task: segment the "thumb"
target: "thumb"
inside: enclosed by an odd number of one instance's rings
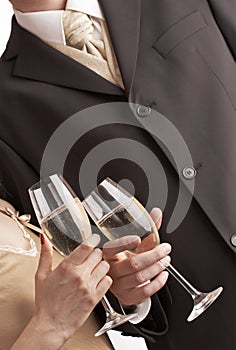
[[[53,251],[52,246],[48,239],[46,238],[44,234],[41,233],[40,235],[41,245],[41,249],[39,262],[38,267],[36,274],[37,278],[41,280],[43,280],[47,278],[51,272],[52,270]]]

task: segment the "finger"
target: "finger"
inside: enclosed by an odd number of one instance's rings
[[[162,221],[162,217],[163,215],[161,209],[157,208],[153,208],[150,213],[150,215],[152,218],[156,226],[157,230],[159,230],[161,226]]]
[[[93,250],[83,262],[80,266],[81,269],[82,267],[82,273],[89,277],[92,273],[92,272],[102,260],[102,251],[99,249],[97,248]]]
[[[41,244],[41,249],[39,262],[38,267],[36,274],[36,278],[42,280],[43,280],[48,277],[52,270],[52,269],[53,249],[51,244],[44,234],[40,234]]]
[[[111,277],[106,275],[98,284],[96,289],[96,293],[99,300],[103,297],[104,297],[104,296],[111,286],[113,281],[112,281]]]
[[[142,302],[149,297],[150,297],[160,290],[165,284],[167,280],[169,275],[167,271],[162,271],[157,277],[150,282],[144,285],[128,291],[121,296],[118,296],[120,301],[125,304],[127,305],[132,304],[138,304]]]
[[[119,288],[120,290],[131,289],[139,286],[149,281],[159,274],[169,265],[171,260],[169,256],[167,256],[163,259],[165,259],[165,265],[160,263],[161,260],[150,266],[146,268],[131,275],[120,278],[117,282],[114,283],[113,288]]]
[[[121,238],[109,241],[104,244],[103,249],[103,253],[104,259],[108,260],[108,261],[113,258],[117,254],[124,251],[125,250],[130,250],[134,249],[139,245],[141,241],[140,237],[139,237],[135,235],[129,235]]]
[[[79,265],[83,263],[91,253],[98,244],[99,244],[100,240],[100,236],[97,234],[92,234],[89,238],[84,241],[66,258],[67,262],[68,262],[74,265]]]
[[[138,254],[143,253],[143,252],[152,250],[155,247],[160,243],[159,236],[157,230],[153,229],[153,232],[149,233],[146,237],[143,238],[141,244],[136,248],[135,253]]]
[[[144,285],[140,287],[138,287],[138,292],[142,294],[143,294],[144,299],[145,299],[151,296],[157,292],[164,286],[167,281],[169,274],[167,271],[162,271],[159,275],[154,278],[151,282]]]
[[[171,245],[167,243],[162,243],[151,250],[149,251],[134,255],[120,262],[118,261],[112,264],[111,263],[111,267],[110,272],[111,276],[124,276],[129,275],[142,270],[153,264],[157,263],[159,260],[163,258],[171,252]]]
[[[97,289],[97,286],[100,282],[107,274],[110,268],[110,266],[107,262],[103,260],[95,267],[91,274],[91,278],[92,282],[95,286]]]

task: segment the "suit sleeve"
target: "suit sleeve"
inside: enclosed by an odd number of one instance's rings
[[[168,287],[164,286],[160,291],[152,296],[152,304],[151,309],[149,313],[145,319],[141,322],[135,325],[128,322],[125,324],[116,328],[117,330],[122,332],[122,334],[126,336],[130,336],[143,337],[147,343],[155,343],[155,338],[159,336],[163,335],[167,332],[169,327],[168,324],[167,313],[172,301],[170,293]],[[118,301],[109,291],[107,294],[110,301],[116,311],[122,313],[122,310]],[[104,310],[100,309],[99,315],[104,314]],[[105,314],[102,321],[105,322]]]
[[[0,138],[0,197],[9,202],[16,208],[20,209],[24,213],[32,213],[32,206],[31,206],[28,194],[28,187],[37,181],[38,181],[38,177],[37,173],[19,154],[3,141]]]

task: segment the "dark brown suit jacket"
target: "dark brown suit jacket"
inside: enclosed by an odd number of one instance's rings
[[[163,207],[165,215],[161,233],[162,240],[173,243],[172,259],[177,268],[201,290],[208,291],[222,284],[224,293],[206,313],[189,325],[185,320],[192,306],[191,298],[171,277],[168,284],[172,299],[172,305],[166,290],[161,291],[153,300],[152,317],[156,321],[125,329],[130,333],[152,334],[156,341],[155,345],[149,343],[150,349],[171,350],[206,350],[235,350],[235,246],[232,242],[236,228],[236,165],[235,161],[236,143],[236,43],[235,0],[159,0],[100,0],[108,25],[125,85],[125,92],[48,46],[40,40],[18,26],[14,19],[11,37],[0,64],[0,145],[2,190],[9,201],[28,212],[32,211],[28,198],[27,188],[39,178],[41,161],[46,145],[53,133],[63,122],[76,113],[92,106],[112,102],[132,102],[136,105],[150,106],[152,113],[142,118],[135,112],[116,113],[119,108],[111,111],[111,124],[93,127],[97,122],[95,108],[88,118],[78,117],[77,130],[88,130],[74,144],[65,164],[65,176],[82,198],[84,194],[78,180],[84,165],[88,175],[88,190],[91,182],[90,172],[96,174],[98,181],[108,175],[116,180],[129,179],[135,186],[135,195],[149,208],[164,203],[165,193],[168,201]],[[185,185],[181,195],[186,197],[192,180],[186,180],[176,166],[171,151],[176,147],[165,145],[148,132],[159,129],[155,111],[160,113],[175,126],[187,144],[196,171],[194,196],[189,211],[179,226],[171,233],[166,233],[167,226],[179,195],[180,182]],[[68,137],[66,133],[62,146],[47,165],[47,173],[57,172],[61,153]],[[108,145],[109,151],[97,153],[99,169],[86,158],[97,145]],[[156,173],[156,185],[148,180]],[[162,193],[164,199],[158,203],[158,190]],[[163,182],[162,168],[167,180]],[[162,191],[164,183],[169,192]],[[104,163],[104,154],[110,160]]]

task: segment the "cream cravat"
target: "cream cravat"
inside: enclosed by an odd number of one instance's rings
[[[52,46],[66,55],[77,61],[112,83],[119,86],[123,89],[124,87],[121,75],[106,25],[105,21],[101,19],[99,22],[101,26],[102,36],[103,40],[98,40],[93,37],[94,26],[89,16],[81,12],[69,10],[63,12],[63,24],[67,46],[54,43],[48,43]]]

